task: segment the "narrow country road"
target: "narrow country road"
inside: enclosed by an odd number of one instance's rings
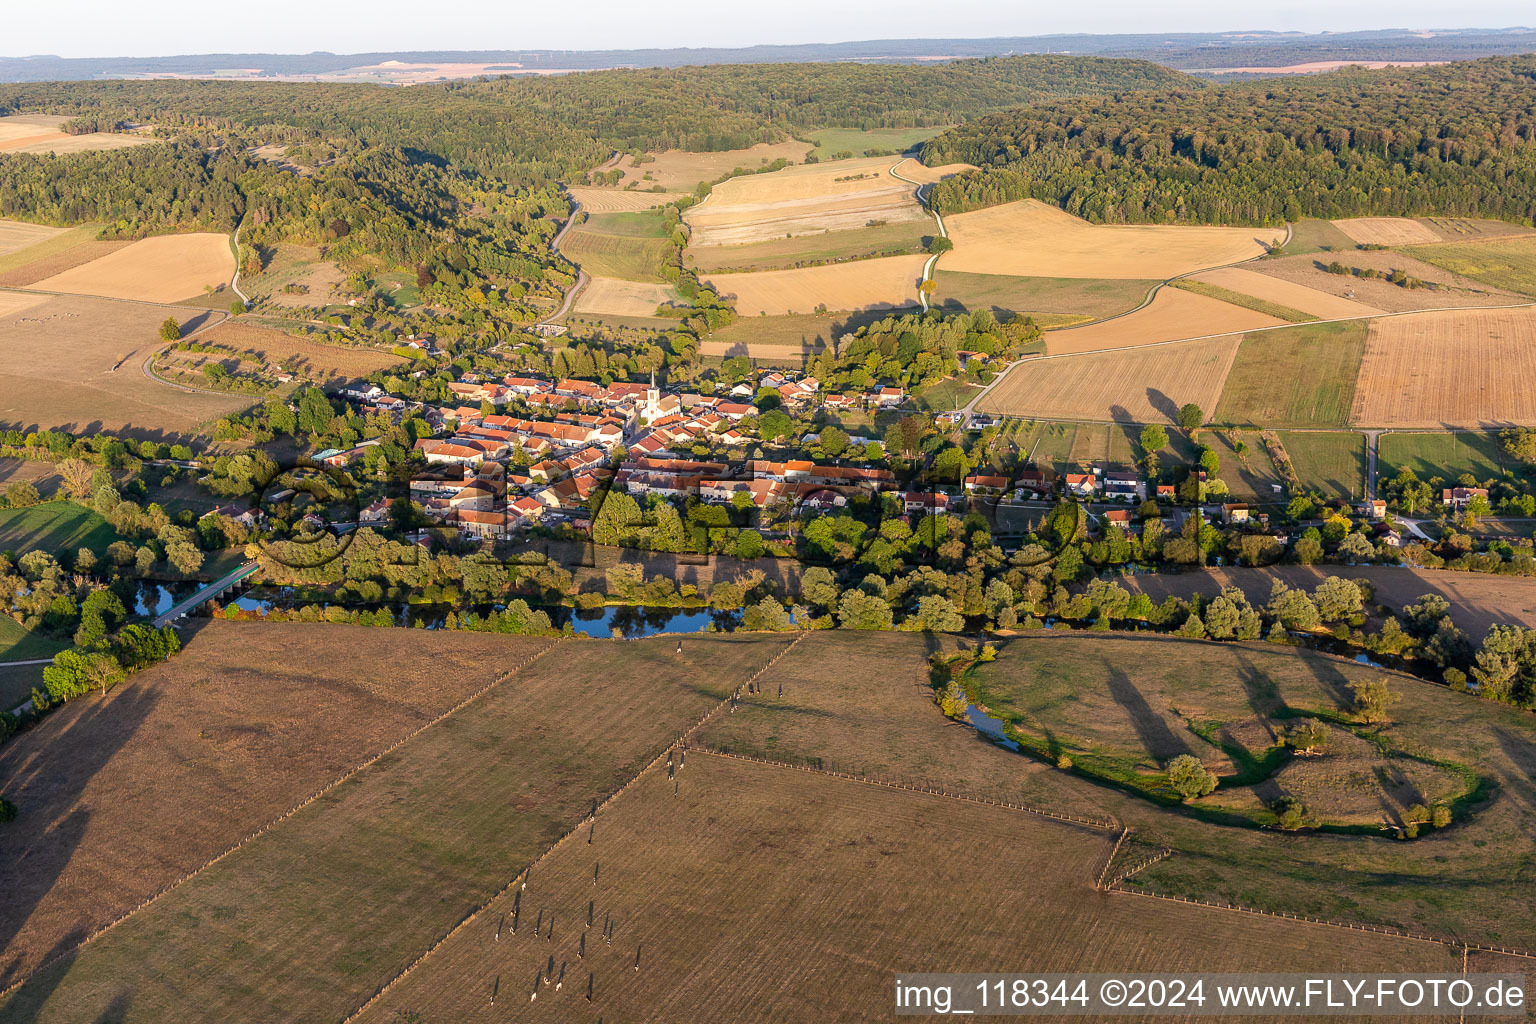
[[[923,269],[923,275],[919,283],[919,294],[922,310],[926,313],[929,309],[927,293],[922,286],[932,280],[933,269],[941,253],[933,253],[926,262]],[[923,191],[930,186],[907,177],[897,172],[896,168],[911,158],[904,156],[888,170],[893,177],[915,186],[915,198],[920,205],[924,205]],[[937,210],[928,208],[936,223],[940,237],[948,239],[946,226]]]
[[[565,294],[561,305],[551,314],[536,322],[536,327],[549,325],[565,316],[571,308],[578,294],[590,280],[589,275],[577,264],[578,274],[573,285]],[[572,197],[572,209],[568,219],[550,243],[550,249],[558,255],[562,241],[575,224],[575,218],[581,208],[579,203]],[[616,153],[612,160],[618,159]]]

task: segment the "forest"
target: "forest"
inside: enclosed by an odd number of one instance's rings
[[[1184,222],[1271,225],[1304,217],[1334,218],[1366,215],[1490,217],[1528,224],[1536,213],[1536,57],[1517,57],[1421,68],[1339,72],[1282,81],[1269,79],[1202,88],[1179,87],[1107,96],[1057,99],[975,119],[931,139],[922,149],[925,163],[970,162],[986,169],[950,179],[935,187],[931,201],[945,213],[1031,196],[1098,223]]]

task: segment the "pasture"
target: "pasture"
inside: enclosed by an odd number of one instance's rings
[[[1367,324],[1361,320],[1300,326],[1248,335],[1243,339],[1211,421],[1261,427],[1312,426],[1345,426],[1349,420],[1366,342]]]
[[[57,555],[66,553],[71,557],[82,547],[91,549],[100,557],[118,536],[103,517],[89,508],[68,500],[59,499],[20,508],[0,509],[0,551],[11,551],[19,555],[31,550],[40,550]]]
[[[1383,478],[1393,477],[1405,469],[1410,469],[1423,481],[1438,477],[1450,484],[1464,474],[1470,474],[1479,481],[1502,478],[1508,470],[1518,476],[1528,475],[1530,468],[1504,452],[1495,433],[1473,432],[1389,432],[1381,436],[1378,448],[1378,474]]]
[[[1436,308],[1504,305],[1526,301],[1525,297],[1497,289],[1415,258],[1400,250],[1377,250],[1283,257],[1258,261],[1243,269],[1387,312],[1405,312]],[[1391,283],[1386,277],[1396,269],[1433,287],[1408,288]],[[1336,261],[1351,271],[1376,271],[1377,277],[1368,278],[1356,273],[1333,274],[1325,268]]]
[[[623,156],[613,168],[621,171],[620,186],[637,183],[637,189],[645,189],[659,185],[666,191],[693,192],[700,183],[712,183],[736,170],[755,171],[780,159],[793,163],[801,163],[811,147],[806,143],[790,140],[782,143],[760,143],[746,149],[711,152],[696,152],[676,150],[647,154],[640,166],[634,166],[631,157]]]
[[[37,290],[164,303],[176,302],[200,295],[209,287],[218,288],[228,284],[234,272],[234,257],[231,251],[228,236],[216,233],[193,233],[145,238],[121,249],[30,284]]]
[[[53,657],[58,651],[70,646],[69,642],[30,631],[9,615],[0,614],[0,663]],[[0,710],[9,711],[20,701],[20,697],[15,703],[0,702]]]
[[[678,656],[670,637],[632,642],[536,640],[545,653],[509,676],[528,649],[474,656],[466,693],[506,675],[497,685],[163,897],[57,966],[46,968],[0,1006],[0,1021],[96,1019],[109,1008],[123,1022],[343,1018],[586,816],[593,803],[622,787],[683,731],[789,643],[786,636],[698,636]],[[355,680],[357,660],[321,655],[360,632],[368,645],[415,645],[421,640],[393,630],[326,630],[303,657],[346,665]],[[439,657],[438,675],[457,670]],[[458,633],[448,633],[447,644],[465,642]]]
[[[647,317],[654,316],[659,305],[683,302],[680,295],[672,285],[630,281],[601,277],[592,277],[578,294],[573,306],[574,312],[583,313]]]
[[[661,271],[672,249],[662,218],[659,214],[643,212],[595,214],[584,223],[572,229],[561,241],[560,253],[592,276],[648,283],[664,283]]]
[[[1459,242],[1455,244],[1415,246],[1411,251],[1414,257],[1462,276],[1504,290],[1536,297],[1536,236],[1518,236],[1473,242]]]
[[[1335,220],[1331,223],[1358,245],[1406,245],[1438,242],[1442,240],[1440,235],[1423,221],[1396,217],[1361,217]]]
[[[1298,478],[1303,487],[1330,495],[1346,496],[1357,500],[1365,495],[1365,479],[1368,461],[1366,441],[1363,435],[1352,431],[1279,431],[1279,436],[1289,455]]]
[[[839,154],[851,154],[852,158],[865,157],[871,149],[878,154],[905,153],[945,130],[945,125],[936,127],[856,129],[844,128],[829,128],[812,133],[813,155],[820,161],[847,159]]]
[[[1192,401],[1203,409],[1215,409],[1240,342],[1234,337],[1104,353],[1034,359],[1017,366],[978,404],[978,411],[1033,418],[1101,420],[1141,423],[1174,423],[1178,408]]]
[[[814,313],[821,306],[830,311],[853,311],[900,308],[918,305],[917,288],[927,258],[921,255],[864,260],[822,267],[746,273],[705,275],[702,279],[723,296],[732,300],[742,318],[766,315]]]
[[[1148,305],[1131,313],[1101,322],[1052,331],[1046,338],[1047,352],[1053,355],[1130,348],[1186,339],[1235,334],[1263,327],[1284,326],[1284,320],[1180,288],[1164,287],[1159,290]]]
[[[890,158],[880,158],[790,167],[772,173],[737,177],[714,187],[707,201],[686,211],[684,217],[692,231],[690,246],[695,249],[770,241],[800,235],[840,232],[905,223],[933,224],[930,217],[915,200],[912,186],[887,174]]]
[[[0,153],[64,154],[123,148],[159,141],[149,136],[120,133],[90,133],[71,135],[58,130],[70,118],[56,115],[14,114],[0,118]]]
[[[966,311],[985,309],[998,313],[1027,313],[1043,323],[1043,317],[1059,316],[1098,319],[1124,313],[1139,305],[1156,282],[1149,280],[1085,279],[1010,276],[1001,274],[959,272],[945,269],[947,258],[942,258],[935,266],[935,292],[930,302],[945,310]]]
[[[956,248],[941,260],[946,270],[1031,277],[1060,277],[1098,279],[1159,280],[1203,269],[1243,261],[1262,255],[1267,244],[1275,240],[1273,230],[1215,227],[1092,224],[1045,203],[1030,199],[952,216],[945,223]]]
[[[1536,372],[1536,309],[1431,312],[1378,320],[1371,325],[1350,422],[1358,426],[1415,429],[1482,428],[1536,423],[1536,393],[1526,384]]]
[[[1304,319],[1309,318],[1332,319],[1381,314],[1384,310],[1299,284],[1239,267],[1229,267],[1204,272],[1195,276],[1191,281],[1214,285],[1269,303],[1302,312],[1302,318],[1281,317],[1285,319]]]
[[[169,311],[163,307],[80,296],[50,296],[0,292],[0,352],[5,358],[0,373],[0,425],[18,429],[60,428],[78,432],[104,430],[157,439],[182,438],[196,433],[205,422],[249,404],[250,399],[186,392],[150,379],[140,369],[150,352],[162,344],[156,332]],[[173,312],[187,333],[219,315],[188,309]],[[5,300],[21,297],[28,307],[19,312]]]
[[[1317,219],[1303,219],[1292,224],[1292,232],[1290,240],[1281,251],[1286,255],[1296,255],[1330,250],[1353,249],[1355,245],[1354,241],[1337,228],[1330,221]]]
[[[243,275],[241,281],[242,290],[257,300],[288,309],[323,308],[345,300],[339,291],[347,276],[335,262],[322,259],[319,248],[284,243],[274,246],[271,256],[261,271],[253,275]]]
[[[594,214],[644,211],[664,205],[682,197],[683,193],[624,190],[578,186],[570,186],[567,191],[580,208]]]

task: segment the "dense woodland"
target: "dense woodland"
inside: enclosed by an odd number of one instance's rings
[[[943,211],[958,211],[1029,195],[1098,222],[1198,222],[1270,225],[1303,217],[1343,217],[1369,214],[1483,216],[1528,223],[1536,213],[1536,58],[1522,56],[1427,68],[1343,72],[1294,80],[1245,82],[1209,88],[1184,87],[1104,97],[1055,100],[975,120],[930,139],[922,153],[927,164],[967,161],[989,169],[948,180],[934,189],[933,202]]]

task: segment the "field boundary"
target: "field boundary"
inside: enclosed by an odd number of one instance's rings
[[[491,680],[488,684],[325,785],[282,814],[262,825],[227,849],[162,888],[113,920],[89,933],[76,944],[53,955],[29,973],[0,991],[0,1001],[42,973],[108,932],[213,866],[219,863],[299,813],[421,734],[469,705],[515,675],[528,665],[551,651],[568,637],[563,635]]]
[[[532,869],[577,834],[585,824],[594,828],[597,813],[611,804],[666,757],[670,760],[673,750],[687,750],[687,738],[727,706],[734,706],[741,688],[751,683],[768,671],[804,638],[805,633],[800,633],[746,680],[735,687],[729,695],[707,710],[686,730],[656,753],[641,769],[610,794],[594,802],[592,811],[576,823],[515,874],[508,883],[468,913],[397,974],[381,986],[362,1005],[342,1019],[342,1024],[349,1024],[372,1007],[400,982],[447,942],[478,918],[494,903],[520,884],[525,888]],[[678,634],[692,636],[699,634]]]
[[[1280,911],[1267,911],[1229,903],[1219,903],[1192,898],[1168,895],[1121,887],[1117,882],[1106,891],[1134,895],[1154,899],[1199,906],[1241,914],[1297,921],[1329,927],[1380,934],[1438,945],[1455,949],[1482,951],[1536,960],[1536,952],[1522,949],[1468,942],[1381,926],[1322,919]]]

